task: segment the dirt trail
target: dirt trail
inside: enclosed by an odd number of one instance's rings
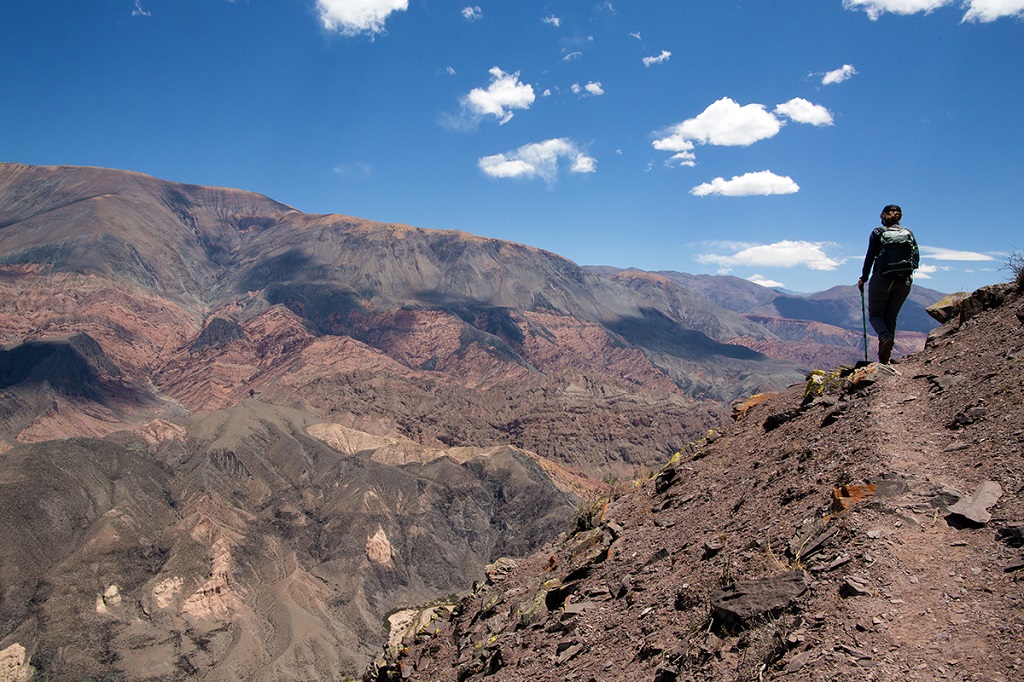
[[[842,606],[848,616],[846,628],[858,650],[869,656],[867,680],[930,680],[937,679],[1003,681],[1024,678],[1020,655],[1020,615],[1002,599],[1001,591],[1015,588],[1003,568],[1010,558],[994,540],[993,529],[950,522],[943,512],[908,508],[910,500],[906,495],[888,504],[881,502],[876,510],[861,510],[851,522],[860,526],[865,562],[863,573],[870,594],[845,600]],[[890,467],[889,472],[899,473],[931,490],[948,487],[970,494],[982,478],[972,457],[974,444],[962,442],[961,433],[947,428],[933,399],[922,358],[912,358],[894,367],[896,374],[885,378],[870,396],[865,436]],[[870,671],[870,660],[883,664],[877,671]]]

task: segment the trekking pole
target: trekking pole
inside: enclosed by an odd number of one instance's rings
[[[866,325],[865,294],[864,293],[863,288],[860,288],[862,307],[863,340],[864,346],[865,363],[869,362],[868,355],[868,347]]]

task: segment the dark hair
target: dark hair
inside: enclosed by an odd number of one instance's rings
[[[902,211],[899,205],[891,204],[883,208],[880,216],[882,221],[883,225],[887,226],[895,224],[898,224],[902,217]]]

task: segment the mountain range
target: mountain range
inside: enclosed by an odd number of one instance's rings
[[[583,267],[533,247],[451,231],[428,230],[338,215],[310,215],[258,194],[163,181],[136,173],[96,168],[0,165],[0,497],[9,528],[0,545],[0,652],[18,651],[43,678],[280,679],[338,676],[360,669],[387,636],[387,613],[464,588],[500,555],[527,555],[562,529],[581,499],[660,463],[727,419],[729,401],[799,382],[810,367],[863,354],[855,323],[856,289],[843,286],[818,297],[789,297],[740,280]],[[909,343],[922,343],[926,325],[914,328],[917,310],[941,295],[918,288],[906,314]]]

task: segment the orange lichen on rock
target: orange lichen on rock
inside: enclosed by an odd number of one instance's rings
[[[737,421],[745,417],[748,411],[755,406],[779,394],[771,392],[763,392],[751,396],[745,400],[734,402],[733,407],[732,418]]]
[[[874,496],[877,490],[877,484],[867,484],[865,485],[844,485],[833,489],[832,497],[833,501],[832,506],[834,511],[844,511],[849,509],[868,498]]]

